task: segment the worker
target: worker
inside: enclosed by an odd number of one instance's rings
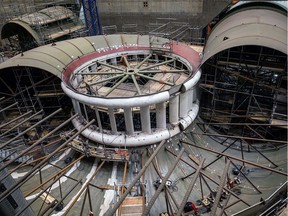
[[[229,178],[227,180],[227,188],[230,189],[234,187],[234,181]]]
[[[187,202],[184,207],[184,211],[185,213],[193,211],[195,211],[193,212],[197,214],[198,210],[198,209],[193,202]]]
[[[241,180],[237,177],[234,178],[234,183],[238,185],[239,184],[241,184]]]

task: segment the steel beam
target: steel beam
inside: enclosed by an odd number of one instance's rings
[[[0,110],[0,114],[1,113],[6,110],[17,105],[19,103],[17,102],[15,103],[10,105]]]
[[[8,196],[19,188],[28,181],[30,176],[36,173],[39,169],[41,167],[54,155],[57,153],[69,143],[76,137],[80,134],[87,128],[93,124],[95,120],[93,120],[88,123],[80,130],[69,138],[67,141],[62,144],[57,148],[45,159],[38,164],[36,165],[26,174],[16,183],[0,195],[0,202],[2,202]]]
[[[192,143],[190,143],[186,141],[182,140],[181,142],[182,142],[188,145],[193,146],[197,148],[199,148],[213,153],[225,156],[232,159],[242,162],[244,162],[253,166],[259,167],[270,171],[273,172],[286,176],[288,176],[288,174],[279,170],[273,169],[269,167],[264,166],[250,161],[240,159],[240,158],[235,157],[231,155],[226,154],[203,147],[196,145]]]
[[[81,155],[80,157],[70,163],[70,164],[63,168],[61,168],[61,170],[55,174],[51,176],[47,179],[41,184],[36,187],[26,194],[25,193],[25,197],[29,196],[30,195],[39,189],[44,185],[50,181],[57,176],[60,175],[62,176],[62,172],[64,174],[67,170],[68,169],[76,163],[85,157],[85,155]]]
[[[142,71],[139,71],[139,73],[149,73],[147,74],[152,73],[150,74],[154,73],[152,74],[157,73],[180,73],[189,72],[186,70],[146,70],[148,71],[144,70],[140,70]]]
[[[240,200],[248,206],[250,206],[247,202],[237,195],[231,190],[227,188],[224,189],[228,191],[233,195],[233,196]],[[201,170],[200,172],[201,172],[202,177],[204,176],[217,185],[219,185],[219,183],[211,177],[205,173],[205,172]],[[196,170],[196,168],[191,164],[184,159],[182,157],[180,160],[187,164],[189,166]],[[204,177],[203,180],[209,189],[211,191],[212,191],[209,185],[206,181]],[[166,148],[166,150],[175,156],[177,155],[175,154],[171,151]]]
[[[174,170],[180,159],[185,150],[186,149],[182,148],[177,157],[169,169],[167,173],[163,179],[162,178],[162,183],[161,183],[153,196],[150,200],[148,204],[144,210],[142,214],[144,216],[148,215],[151,209],[159,195],[166,184],[166,182]]]
[[[25,207],[20,211],[18,212],[17,216],[20,215],[24,211],[33,203],[46,191],[62,177],[65,173],[65,171],[73,165],[84,157],[85,156],[81,156],[81,157],[74,161],[70,164],[64,168],[64,169],[52,176],[46,180],[41,184],[36,187],[24,196],[26,197],[30,195],[39,189],[53,179],[55,179],[45,188],[47,189],[43,189],[42,192],[38,193],[34,199]]]
[[[194,177],[192,181],[190,182],[185,194],[182,201],[178,211],[177,214],[177,216],[181,216],[182,213],[189,197],[193,189],[195,183],[199,175],[205,160],[206,159],[202,159],[198,167]]]
[[[117,67],[113,65],[107,64],[103,62],[99,61],[96,62],[107,67],[120,71],[124,72],[125,70],[125,69]]]
[[[87,181],[80,191],[79,191],[77,195],[74,199],[72,203],[66,210],[63,215],[65,216],[68,215],[69,212],[74,205],[85,190],[87,190],[87,188],[92,180],[93,180],[96,175],[102,167],[104,165],[105,161],[101,161],[103,162],[98,166],[96,170]]]
[[[149,69],[163,65],[170,63],[174,61],[175,61],[175,59],[171,59],[169,60],[155,64],[145,67],[139,69],[139,71],[141,71]]]
[[[167,185],[165,185],[165,188],[171,198],[177,209],[179,209],[179,203],[178,205],[177,201],[170,190],[169,189]],[[156,159],[157,159],[155,156],[155,158],[152,162],[154,168],[159,177],[162,179],[163,177],[159,170],[159,168],[156,163],[157,162]],[[151,154],[148,149],[148,154],[151,155]],[[174,156],[177,156],[175,153]],[[167,146],[165,149],[167,150]],[[179,160],[183,160],[182,158]]]
[[[176,84],[169,82],[165,81],[156,79],[152,77],[142,74],[139,74],[138,72],[138,76],[148,79],[152,80],[156,82],[159,82],[161,84],[165,84],[170,86],[174,86]]]
[[[273,140],[267,139],[263,139],[248,137],[237,136],[229,135],[216,134],[204,133],[198,133],[192,132],[193,134],[200,135],[212,136],[221,137],[232,138],[237,139],[252,140],[266,142],[272,142],[276,143],[287,144],[287,141]]]
[[[115,84],[111,87],[113,88],[111,88],[106,92],[105,96],[107,96],[113,91],[121,84],[130,77],[129,76],[127,73],[124,77]]]
[[[141,67],[152,55],[153,54],[150,54],[144,58],[135,68],[137,69]]]
[[[59,200],[58,199],[58,203],[56,203],[53,207],[53,203],[48,206],[46,211],[45,211],[42,212],[40,216],[47,215],[49,215],[53,212],[58,205],[59,204],[61,204],[62,203],[64,199],[66,199],[71,192],[80,184],[82,183],[82,179],[81,179],[79,180],[78,180],[74,186],[70,189],[66,195]],[[46,215],[46,213],[47,211],[49,212]],[[48,211],[48,210],[50,209],[50,211]]]
[[[131,77],[136,88],[138,93],[138,95],[142,95],[142,93],[136,79],[134,74],[132,74]]]
[[[33,112],[31,110],[25,113],[24,114],[12,119],[12,120],[1,125],[0,124],[0,129],[18,120],[26,116],[31,113]]]
[[[227,160],[227,163],[226,161],[224,169],[222,175],[222,176],[220,180],[220,183],[218,187],[217,192],[215,199],[215,200],[211,209],[211,216],[215,216],[217,211],[217,207],[219,203],[223,190],[224,186],[225,186],[226,180],[227,175],[230,163],[230,160]]]
[[[120,78],[124,76],[124,74],[122,74],[120,75],[114,76],[104,79],[99,80],[92,83],[86,83],[90,86],[91,86],[99,84],[104,82],[111,81],[111,80]],[[86,88],[86,86],[81,86],[83,87],[79,87],[82,88]],[[110,75],[112,75],[111,72]]]
[[[2,167],[1,166],[0,171],[8,166],[13,162],[30,151],[32,149],[39,144],[44,140],[50,136],[52,134],[67,124],[73,119],[79,115],[77,114],[74,115],[64,122],[55,128],[47,134],[37,141],[32,145],[27,148],[23,151],[17,156],[11,160]],[[0,180],[1,181],[8,176],[5,176],[4,178]]]
[[[25,119],[19,123],[15,125],[8,130],[3,133],[2,133],[0,137],[3,137],[4,136],[15,129],[16,128],[23,124],[24,123],[38,115],[42,112],[44,111],[42,110],[40,110],[40,111],[30,116],[26,119]],[[1,149],[4,147],[0,146],[0,150]],[[31,110],[30,112],[32,112]]]
[[[114,204],[114,206],[107,211],[104,215],[106,216],[110,216],[113,215],[122,203],[130,192],[133,187],[145,172],[149,165],[157,154],[163,145],[165,144],[166,140],[163,140],[158,146],[156,149],[145,164],[140,171],[135,177],[128,187],[123,195],[119,198],[118,202]]]

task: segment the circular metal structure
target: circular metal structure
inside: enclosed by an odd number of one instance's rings
[[[128,147],[152,144],[174,136],[189,126],[197,115],[199,107],[194,87],[197,83],[201,74],[198,68],[200,60],[198,53],[187,45],[166,39],[157,37],[134,35],[113,35],[109,36],[98,36],[98,41],[94,44],[97,49],[93,52],[74,60],[65,70],[62,75],[62,87],[65,93],[71,98],[74,105],[74,111],[81,116],[72,122],[79,131],[85,122],[95,118],[96,122],[95,127],[84,130],[82,135],[95,142],[108,145]],[[111,38],[121,38],[121,41],[113,40],[113,45],[103,47],[103,38]]]

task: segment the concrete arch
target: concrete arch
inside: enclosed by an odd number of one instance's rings
[[[268,47],[282,52],[287,54],[287,17],[280,10],[278,11],[272,8],[257,8],[253,7],[251,8],[245,8],[239,11],[236,11],[226,17],[222,20],[215,26],[208,39],[205,48],[204,53],[204,57],[202,60],[202,64],[210,58],[216,54],[226,49],[238,46],[245,45],[256,45]]]

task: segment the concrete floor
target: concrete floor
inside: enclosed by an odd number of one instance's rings
[[[263,194],[258,193],[247,180],[243,179],[241,184],[237,187],[242,190],[240,197],[251,205],[258,202],[262,196],[264,199],[268,197],[288,179],[284,176],[265,170],[247,165],[246,168],[250,170],[248,177],[257,187]],[[196,135],[192,137],[190,131],[201,133],[200,129],[195,125],[186,130],[186,136],[182,134],[172,139],[161,149],[156,158],[156,162],[162,175],[165,176],[169,169],[175,159],[175,157],[163,148],[166,147],[177,154],[182,146],[178,145],[180,139],[193,140],[197,145],[206,147],[220,152],[226,148],[207,136]],[[123,175],[124,166],[124,162],[106,162],[91,183],[98,186],[108,185],[121,184]],[[184,195],[193,176],[182,180],[180,178],[194,171],[194,169],[180,161],[170,177],[177,187],[179,191],[171,191],[180,206]],[[115,191],[111,190],[102,191],[90,185],[91,198],[94,215],[102,215],[116,199]],[[82,185],[97,168],[98,160],[93,158],[85,158],[71,168],[66,174],[78,180],[82,179]],[[63,196],[69,192],[70,194],[64,201],[64,209],[58,213],[54,211],[54,215],[61,215],[71,203],[74,197],[81,188],[79,184],[71,193],[71,188],[77,183],[75,181],[64,177],[61,180],[61,187]],[[277,151],[266,151],[262,153],[278,165],[277,169],[287,172],[287,147],[284,147]],[[144,183],[146,183],[148,203],[156,190],[153,185],[153,181],[157,179],[158,176],[151,162],[145,173]],[[204,172],[218,182],[220,182],[225,162],[222,158],[207,168]],[[204,150],[186,145],[182,145],[190,150],[192,155],[200,160],[205,157],[205,164],[207,164],[215,159],[216,155]],[[150,211],[150,215],[159,215],[159,213],[167,211],[164,192],[161,193]],[[262,165],[273,166],[257,152],[244,152],[244,158],[249,161],[256,162]],[[29,191],[40,183],[39,172],[20,188],[25,193]],[[189,201],[195,202],[201,198],[200,182],[198,178],[191,194],[190,193]],[[57,158],[54,162],[57,166],[63,167],[66,165],[64,161],[66,157],[70,155],[74,157],[76,153],[71,150],[64,153]],[[85,193],[78,200],[67,215],[79,215],[82,205]],[[226,210],[228,215],[235,213],[247,207],[244,203],[239,202]],[[49,165],[42,174],[42,178],[45,179],[59,171],[59,169]],[[127,183],[131,182],[135,175],[133,172],[133,163],[129,164],[127,172]],[[59,184],[55,184],[50,193],[59,200],[61,196],[59,188]],[[229,149],[224,153],[241,158],[241,152],[236,149]],[[42,200],[38,199],[32,206],[33,209],[37,214],[42,204]],[[147,149],[140,149],[144,161],[148,160]],[[87,198],[84,208],[84,215],[87,215],[89,211],[89,203]],[[212,189],[217,189],[216,185],[206,178],[205,178]],[[27,171],[29,168],[23,168],[17,171],[18,176]],[[195,165],[188,157],[187,153],[183,153],[183,158]],[[204,195],[208,194],[209,190],[204,183],[203,188]],[[232,195],[227,205],[236,200]],[[234,177],[231,173],[233,166],[231,163],[229,173],[230,177]],[[33,195],[25,198],[30,202]],[[147,148],[153,151],[152,145]],[[47,204],[44,204],[42,210],[46,208]],[[40,190],[34,193],[35,196]],[[241,163],[233,161],[237,164]]]

